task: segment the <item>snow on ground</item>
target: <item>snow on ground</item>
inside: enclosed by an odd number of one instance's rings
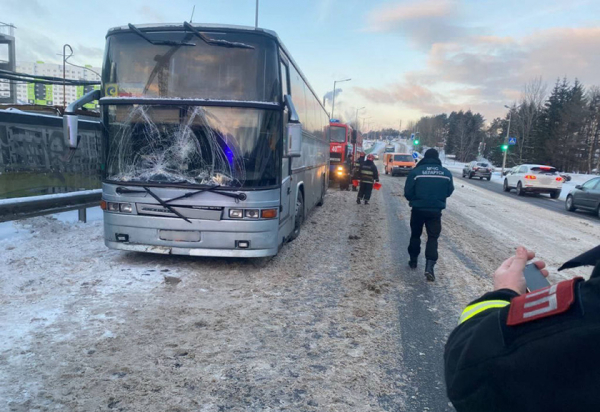
[[[107,249],[103,244],[102,222],[95,217],[87,224],[74,222],[74,216],[38,217],[13,223],[9,235],[1,242],[0,303],[0,409],[21,412],[36,410],[87,411],[105,410],[152,411],[292,410],[315,411],[384,411],[377,399],[391,399],[396,410],[403,409],[401,385],[407,386],[407,373],[390,375],[391,367],[399,362],[397,285],[392,282],[389,249],[379,249],[380,244],[390,245],[386,223],[381,219],[380,198],[374,199],[366,214],[354,202],[355,193],[331,190],[324,206],[309,216],[299,238],[283,248],[278,256],[263,268],[247,260],[185,257],[122,252]],[[348,239],[352,234],[361,240]]]
[[[589,277],[589,268],[581,268],[558,273],[557,269],[562,263],[579,254],[600,244],[600,222],[586,220],[576,216],[564,215],[497,193],[461,181],[455,184],[456,191],[448,201],[448,209],[444,212],[451,229],[443,231],[463,253],[479,263],[482,267],[488,266],[492,270],[518,246],[522,245],[537,251],[537,257],[548,263],[552,280],[557,281],[577,275]]]
[[[376,192],[369,206],[354,204],[354,193],[329,190],[324,207],[309,216],[301,235],[264,268],[240,259],[206,259],[121,252],[105,248],[99,209],[89,210],[89,223],[78,223],[76,212],[0,224],[0,325],[0,409],[21,412],[36,410],[94,411],[99,410],[155,411],[286,410],[321,411],[365,411],[406,410],[402,404],[413,371],[402,369],[403,347],[398,344],[400,300],[412,291],[401,287],[400,277],[422,281],[422,269],[410,272],[390,257],[407,254],[391,241],[386,209],[393,202],[402,202],[396,219],[407,220],[410,216],[403,194],[404,177],[381,176],[383,185],[392,189],[388,198]],[[530,248],[549,264],[552,282],[577,275],[589,277],[589,267],[557,273],[557,268],[565,261],[600,243],[600,223],[557,213],[459,181],[444,213],[437,282],[427,286],[444,298],[427,302],[428,311],[439,314],[442,324],[432,323],[431,327],[451,329],[465,304],[491,288],[491,274],[520,244]],[[378,400],[398,398],[387,410]],[[448,311],[441,302],[452,305]]]

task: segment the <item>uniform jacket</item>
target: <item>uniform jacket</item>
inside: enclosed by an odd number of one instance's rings
[[[452,175],[448,169],[442,167],[440,159],[428,158],[423,158],[408,175],[406,181],[404,194],[410,205],[413,209],[436,210],[441,210],[446,208],[446,200],[453,192],[454,188]]]
[[[359,176],[361,183],[367,183],[372,184],[375,180],[379,180],[378,170],[374,162],[369,160],[365,160],[361,166],[359,170]]]
[[[361,156],[354,160],[354,176],[356,179],[360,179],[360,169],[364,162],[365,162],[365,157],[363,156]]]
[[[571,291],[568,300],[560,291],[555,293],[557,305],[552,306],[553,300],[544,299],[543,293],[532,296],[522,295],[507,289],[490,292],[472,303],[482,305],[505,301],[505,306],[489,308],[463,321],[450,335],[444,353],[447,394],[458,412],[584,412],[600,410],[600,277],[584,282],[581,278],[558,283],[558,289],[568,283]],[[509,321],[521,302],[529,302],[541,298],[524,310],[535,311],[564,307],[565,302],[571,302],[563,312],[532,320],[530,316],[520,315],[524,323],[509,325]],[[469,310],[470,304],[463,314]]]

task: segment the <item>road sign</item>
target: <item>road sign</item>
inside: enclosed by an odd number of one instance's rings
[[[415,159],[417,159],[419,155],[417,152],[413,152],[412,157]]]
[[[415,135],[413,132],[411,135],[411,140],[414,140],[415,139]]]
[[[511,145],[516,145],[517,143],[517,138],[515,137],[509,137],[508,144]]]

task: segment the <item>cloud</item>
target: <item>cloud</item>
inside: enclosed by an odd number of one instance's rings
[[[325,104],[330,104],[332,100],[333,96],[333,91],[328,91],[323,97]],[[338,96],[343,90],[343,89],[336,87],[335,93],[335,97],[339,97]]]
[[[138,9],[138,13],[144,18],[142,20],[149,23],[165,23],[165,14],[156,9],[146,5],[144,5]],[[191,9],[190,11],[190,17],[191,15]]]
[[[486,36],[471,36],[460,41],[436,43],[430,48],[426,67],[422,70],[407,73],[400,82],[377,89],[355,89],[359,94],[373,103],[392,104],[420,111],[425,114],[447,112],[459,107],[488,111],[483,113],[489,118],[503,113],[503,105],[518,99],[523,85],[538,76],[552,83],[559,77],[568,76],[572,81],[576,76],[585,86],[600,85],[600,54],[596,52],[600,39],[600,27],[582,28],[556,28],[538,31],[521,38]]]
[[[51,63],[57,62],[63,59],[57,55],[62,52],[62,45],[59,45],[56,41],[44,34],[35,30],[24,27],[19,29],[18,36],[16,40],[16,52],[17,64],[24,62],[34,62],[39,60]]]
[[[427,47],[436,42],[448,41],[466,36],[475,30],[460,25],[459,2],[452,0],[427,0],[391,5],[387,4],[379,7],[370,12],[367,18],[367,26],[366,31],[377,32],[389,32],[402,34],[409,38],[416,46]]]
[[[395,84],[385,88],[369,88],[355,87],[354,90],[362,97],[373,103],[384,104],[398,104],[410,108],[415,108],[426,113],[437,113],[446,110],[450,103],[441,93],[437,93],[426,87],[416,84]]]

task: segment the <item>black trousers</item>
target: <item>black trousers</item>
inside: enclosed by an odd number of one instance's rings
[[[413,209],[411,215],[410,228],[411,226],[411,236],[408,248],[408,252],[411,259],[415,259],[419,256],[421,249],[421,236],[423,229],[424,225],[427,233],[427,240],[425,254],[427,260],[438,261],[438,239],[440,235],[442,227],[441,222],[441,211],[426,211],[417,209]]]
[[[357,199],[362,200],[363,199],[367,201],[370,200],[373,188],[373,184],[371,181],[370,183],[364,182],[361,181]]]

